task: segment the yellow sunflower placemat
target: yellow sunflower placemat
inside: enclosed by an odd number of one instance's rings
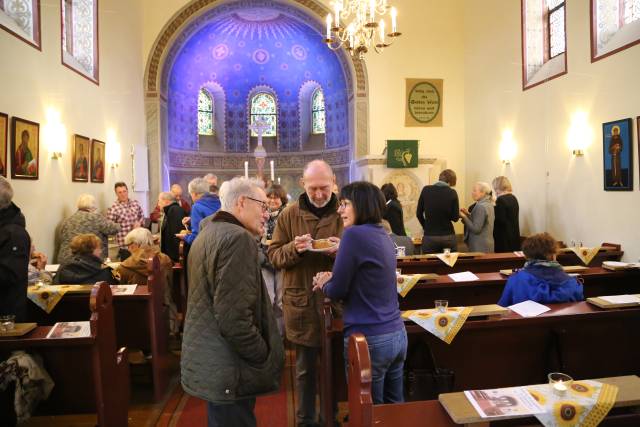
[[[451,252],[453,253],[446,254],[442,253],[436,254],[436,257],[450,267],[452,267],[455,265],[460,254],[456,252]]]
[[[570,250],[575,253],[578,258],[585,264],[583,265],[588,265],[592,260],[598,253],[600,249],[600,246],[591,248],[585,247],[571,247]]]
[[[69,289],[69,286],[61,286],[52,285],[48,286],[42,286],[38,287],[29,285],[27,294],[28,298],[47,313],[51,313],[53,309]]]
[[[526,387],[529,392],[539,404],[545,408],[545,412],[534,416],[546,427],[556,426],[561,427],[595,427],[603,420],[614,405],[619,387],[591,380],[573,381],[564,395],[557,395],[549,385],[537,385]]]
[[[411,320],[428,331],[448,344],[450,344],[456,335],[460,330],[471,312],[473,307],[450,307],[444,312],[434,309],[410,310],[402,312],[402,317]]]
[[[413,274],[411,275],[397,275],[397,292],[404,298],[413,287],[424,277],[429,277],[432,275],[424,274]]]

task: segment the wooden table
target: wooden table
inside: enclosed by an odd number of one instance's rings
[[[523,268],[526,258],[517,256],[512,252],[507,253],[489,253],[469,258],[460,257],[452,268],[448,266],[438,259],[404,260],[398,261],[398,266],[404,274],[428,273],[447,274],[465,271],[470,271],[475,273],[492,272],[496,272],[503,269],[508,269]],[[603,261],[620,261],[624,253],[621,249],[619,245],[603,245],[599,252],[590,263],[589,266],[601,266]],[[572,252],[567,252],[558,254],[557,259],[562,265],[581,265],[582,263],[578,257]]]
[[[456,424],[460,424],[468,426],[478,426],[488,425],[489,421],[487,418],[482,418],[473,407],[462,391],[457,393],[448,393],[439,395],[439,400],[451,418]],[[620,408],[638,406],[640,405],[640,377],[633,375],[626,376],[599,378],[594,380],[597,381],[617,386],[618,392],[614,406],[614,408]],[[499,418],[500,420],[522,418],[529,418],[533,421],[533,417],[504,416]],[[499,419],[491,419],[496,421]]]
[[[450,306],[458,306],[475,305],[496,303],[502,295],[508,277],[496,272],[476,273],[480,280],[476,281],[456,282],[446,275],[439,275],[436,279],[418,282],[404,298],[398,296],[401,310],[428,308],[433,307],[435,299],[443,299],[448,300]],[[583,281],[583,289],[585,298],[604,295],[635,294],[640,293],[640,271],[612,271],[597,267],[591,267],[577,276]]]

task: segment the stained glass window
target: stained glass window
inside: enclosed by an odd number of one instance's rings
[[[625,0],[624,3],[623,20],[625,25],[640,19],[640,0]]]
[[[549,10],[549,57],[552,58],[565,52],[565,6],[564,1],[549,0],[556,4],[554,8]]]
[[[98,79],[97,61],[98,57],[97,24],[97,7],[96,0],[62,0],[62,41],[63,59],[64,63],[79,72],[95,81]]]
[[[314,92],[312,96],[312,133],[317,134],[325,134],[325,105],[323,92],[321,88],[317,88]]]
[[[266,123],[269,127],[263,132],[263,136],[268,137],[275,137],[277,133],[276,131],[277,127],[277,108],[275,99],[272,95],[262,92],[255,95],[251,100],[251,125],[253,126],[258,120]],[[251,132],[251,136],[259,136],[252,128]]]
[[[198,98],[198,135],[213,135],[214,131],[213,119],[214,111],[214,103],[213,98],[206,89],[201,89]]]

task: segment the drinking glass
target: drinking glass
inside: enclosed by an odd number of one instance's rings
[[[0,331],[4,332],[8,332],[13,330],[15,326],[15,315],[11,314],[9,315],[4,315],[0,316]]]
[[[447,311],[448,304],[448,300],[435,300],[435,307],[439,312],[443,313]]]
[[[549,373],[548,375],[549,384],[552,388],[553,392],[557,395],[561,396],[565,395],[567,391],[571,385],[573,381],[572,377],[566,374],[557,372]]]
[[[451,252],[451,249],[449,248],[444,248],[443,251],[445,257],[449,257]]]

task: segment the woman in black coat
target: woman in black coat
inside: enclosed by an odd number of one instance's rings
[[[54,284],[91,284],[101,281],[105,281],[111,284],[118,284],[118,280],[114,278],[111,268],[103,265],[101,260],[102,242],[98,236],[90,234],[80,234],[73,238],[70,244],[72,255],[71,261],[61,265],[54,279]]]
[[[506,176],[500,176],[493,179],[492,186],[497,196],[495,207],[494,237],[495,247],[495,252],[506,252],[519,251],[521,247],[520,239],[519,220],[519,205],[517,199],[512,193],[512,187],[510,182]]]
[[[395,186],[391,183],[386,183],[380,188],[385,197],[386,203],[386,209],[382,218],[389,222],[393,233],[399,236],[406,236],[403,218],[403,211],[401,203],[398,200],[398,194]]]

